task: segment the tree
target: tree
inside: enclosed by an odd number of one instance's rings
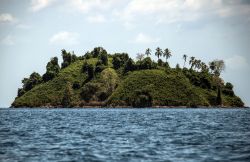
[[[180,66],[177,62],[176,66],[176,70],[180,70]]]
[[[105,68],[105,66],[103,65],[101,60],[98,60],[95,67],[95,73],[99,73],[102,72]]]
[[[72,61],[72,57],[70,53],[69,53],[64,49],[60,50],[62,51],[62,55],[63,61],[61,65],[63,69],[64,68],[70,65]]]
[[[214,79],[217,85],[217,95],[216,100],[218,105],[222,105],[222,101],[221,92],[222,81],[221,81],[220,77],[219,77],[222,71],[225,70],[225,64],[223,60],[215,60],[209,63],[211,69],[214,74]]]
[[[233,86],[232,83],[228,82],[225,84],[225,88],[231,90],[233,90]]]
[[[25,95],[25,90],[22,88],[18,88],[18,95],[16,96],[21,97],[24,93]]]
[[[217,105],[222,105],[222,100],[221,91],[221,87],[218,87],[217,90],[217,94],[216,101]]]
[[[86,60],[85,60],[82,66],[81,72],[83,73],[87,72],[89,65]]]
[[[88,75],[88,79],[92,79],[94,76],[94,68],[92,64],[91,63],[88,67],[87,73]]]
[[[102,65],[103,63],[106,67],[108,64],[108,57],[107,52],[101,52],[99,56],[100,61],[101,59]]]
[[[150,57],[146,57],[146,58],[142,60],[140,64],[139,69],[152,69],[153,67],[153,63]]]
[[[74,53],[74,50],[73,53],[71,57],[72,57],[72,63],[76,61],[77,61],[78,58],[77,57]]]
[[[93,83],[89,82],[88,84],[87,82],[81,90],[81,93],[80,94],[81,98],[87,102],[89,102],[91,99],[100,88],[100,84],[96,83]]]
[[[101,78],[104,86],[102,87],[105,87],[105,91],[106,91],[108,95],[112,94],[112,93],[115,89],[118,84],[119,78],[117,74],[114,69],[110,68],[107,68],[101,72]]]
[[[171,51],[167,48],[166,48],[163,53],[163,55],[166,59],[166,63],[168,59],[172,56]]]
[[[151,49],[149,48],[147,48],[145,52],[145,54],[148,58],[150,54],[151,56]]]
[[[136,91],[134,96],[132,97],[131,101],[131,105],[134,107],[140,108],[147,107],[152,107],[152,101],[153,101],[152,97],[149,92],[145,90],[140,90],[142,91]]]
[[[192,70],[194,65],[195,65],[195,57],[191,56],[193,57],[190,57],[189,64],[191,65],[190,69]]]
[[[91,54],[93,58],[97,58],[98,57],[102,54],[107,54],[107,52],[104,48],[100,47],[96,47],[92,50],[94,51],[91,51]]]
[[[208,73],[208,66],[203,62],[201,62],[201,72],[206,73]]]
[[[188,56],[185,54],[183,56],[184,62],[183,69],[185,66],[185,64]]]
[[[159,57],[162,56],[163,52],[162,52],[161,48],[157,47],[156,50],[155,54],[158,58],[159,61]]]
[[[122,63],[121,59],[119,58],[121,57],[114,56],[112,62],[114,70],[115,69],[119,69],[121,67]]]
[[[137,53],[136,59],[140,61],[144,58],[145,55],[142,53]]]
[[[18,96],[20,96],[24,94],[26,92],[30,90],[42,82],[42,79],[39,73],[34,72],[28,77],[30,78],[25,78],[22,80],[23,86],[22,86],[23,88],[19,90],[18,91]]]
[[[215,69],[215,62],[213,61],[211,62],[209,62],[209,67],[211,71],[211,73],[213,73]]]
[[[53,79],[59,72],[60,71],[60,67],[58,63],[58,59],[57,57],[53,57],[47,64],[46,69],[46,73],[42,76],[42,80],[45,82],[46,82]]]
[[[125,64],[124,71],[124,73],[127,73],[128,71],[132,71],[136,69],[136,67],[134,62],[130,57]]]
[[[86,59],[88,59],[92,58],[92,56],[90,52],[88,52],[90,51],[86,52],[84,56],[82,56]]]
[[[63,97],[61,103],[63,107],[68,108],[66,107],[71,107],[72,105],[72,101],[73,93],[71,84],[68,82],[67,82],[64,92]]]
[[[194,63],[194,67],[199,70],[201,67],[201,60],[196,60],[195,58]]]
[[[73,89],[75,90],[80,88],[81,87],[79,82],[77,81],[75,81],[72,86]]]
[[[225,64],[223,60],[215,60],[209,63],[210,67],[210,68],[214,74],[214,75],[219,76],[220,76],[221,72],[225,70]]]

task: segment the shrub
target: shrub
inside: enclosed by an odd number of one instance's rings
[[[136,97],[132,98],[132,106],[135,107],[141,108],[144,107],[152,107],[152,98],[151,96],[148,92],[144,91],[137,91],[135,96]]]
[[[87,72],[88,70],[89,65],[86,60],[85,60],[82,66],[81,71],[83,73]]]
[[[80,88],[80,83],[77,81],[75,81],[72,86],[73,90],[74,88],[75,90]]]
[[[82,99],[86,101],[87,102],[89,102],[91,99],[100,88],[100,84],[96,83],[86,83],[82,89],[80,94]]]

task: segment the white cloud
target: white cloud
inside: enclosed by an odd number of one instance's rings
[[[69,45],[74,45],[79,43],[78,38],[78,34],[76,33],[64,31],[60,32],[59,32],[52,36],[49,41],[52,44]]]
[[[70,1],[70,3],[73,8],[77,8],[80,11],[84,13],[87,13],[91,11],[95,11],[106,10],[118,3],[120,3],[116,0],[72,0],[74,1]]]
[[[242,56],[238,55],[235,55],[225,60],[226,68],[231,68],[229,69],[237,70],[244,69],[250,65],[247,63],[247,59]]]
[[[232,1],[212,0],[184,0],[186,1],[180,0],[132,0],[122,9],[114,14],[125,23],[138,21],[141,18],[149,18],[153,20],[152,22],[159,23],[168,23],[183,22],[187,22],[199,20],[203,18],[210,17],[214,16],[216,18],[220,17],[223,18],[238,15],[238,16],[243,15],[246,17],[250,16],[250,9],[249,4],[244,4],[239,1],[238,2]]]
[[[87,17],[87,21],[91,23],[102,23],[106,22],[106,18],[102,15],[98,14],[99,15],[89,16]]]
[[[0,14],[0,22],[13,22],[15,20],[13,16],[11,14],[7,13],[2,13],[4,14]]]
[[[132,42],[134,43],[145,44],[154,43],[159,42],[160,39],[158,38],[154,38],[148,35],[141,33],[139,33]]]
[[[52,4],[52,2],[56,1],[54,0],[31,0],[31,8],[30,6],[31,11],[35,12],[38,11],[39,11],[47,7]]]
[[[10,35],[7,36],[1,40],[1,42],[2,44],[10,46],[15,44],[15,43],[12,36]]]

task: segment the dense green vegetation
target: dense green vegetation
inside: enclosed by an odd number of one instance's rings
[[[23,86],[18,89],[18,94],[15,100],[12,104],[13,107],[86,107],[90,106],[113,107],[125,107],[129,106],[134,107],[181,106],[191,107],[208,106],[243,107],[244,105],[240,98],[235,95],[232,83],[224,83],[220,75],[225,68],[223,60],[217,60],[211,61],[208,65],[194,57],[188,57],[185,53],[183,56],[183,67],[177,64],[175,68],[170,67],[168,61],[172,55],[171,51],[167,48],[163,50],[157,46],[154,54],[158,58],[157,62],[153,61],[150,57],[152,53],[151,49],[146,49],[145,53],[138,53],[135,61],[126,53],[121,53],[109,54],[106,50],[101,47],[96,47],[90,52],[85,53],[83,56],[78,56],[63,49],[62,54],[63,61],[60,68],[58,61],[58,57],[53,57],[47,64],[45,74],[41,75],[34,71],[29,77],[22,80]],[[162,56],[166,61],[161,60]],[[188,68],[185,66],[189,64]]]

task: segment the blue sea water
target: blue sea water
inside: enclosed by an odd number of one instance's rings
[[[0,109],[0,161],[7,161],[11,162],[18,161],[110,161],[171,161],[175,162],[182,161],[206,161],[210,162],[217,161],[250,161],[250,109]]]

